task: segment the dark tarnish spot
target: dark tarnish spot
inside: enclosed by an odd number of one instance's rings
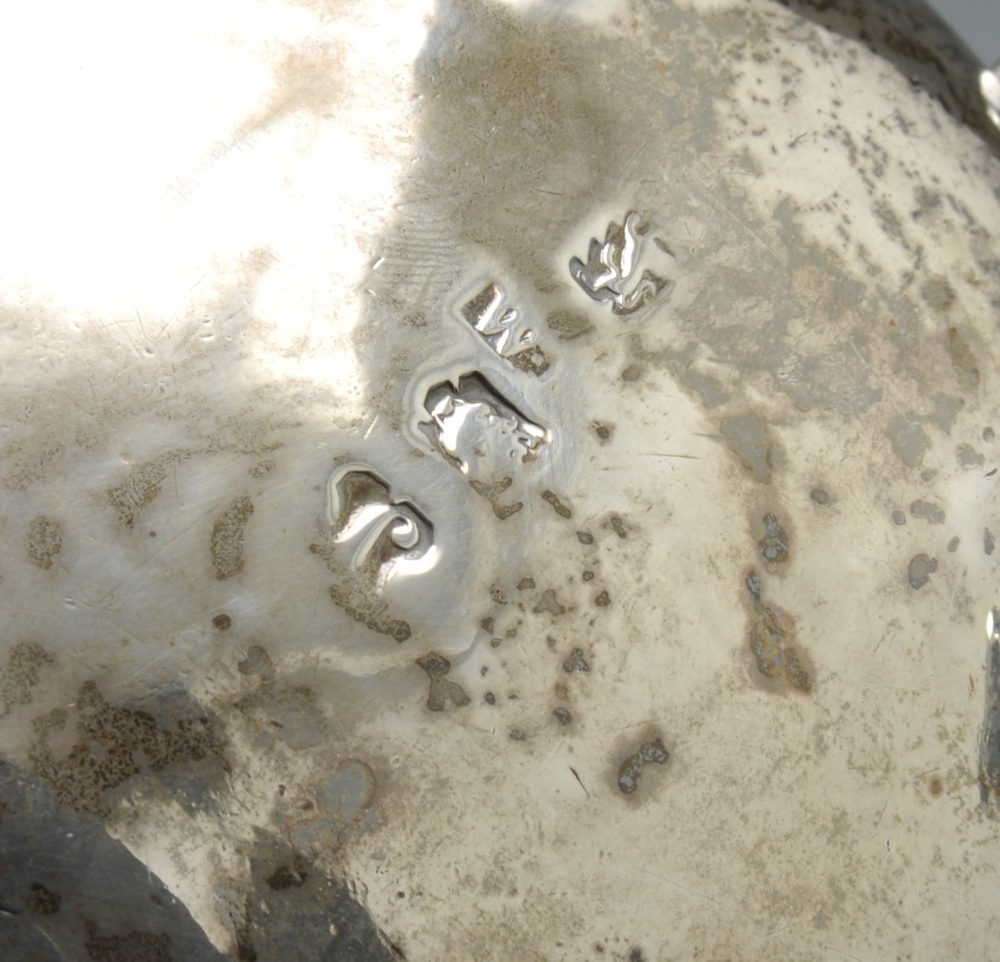
[[[34,725],[37,738],[29,756],[35,774],[51,783],[61,805],[69,811],[96,816],[106,815],[105,793],[146,772],[158,773],[185,763],[214,759],[214,769],[220,773],[227,768],[218,727],[209,717],[195,716],[175,719],[172,727],[162,727],[149,712],[107,704],[93,680],[80,687],[75,706],[76,722],[76,741],[64,758],[56,758],[49,740],[69,728],[71,712],[57,709],[36,719]]]
[[[593,535],[589,532],[585,531],[577,531],[577,537],[580,543],[586,545],[591,545],[594,541]]]
[[[568,657],[563,661],[563,669],[565,673],[582,672],[590,672],[590,666],[584,656],[584,651],[580,648],[574,648]]]
[[[526,590],[535,588],[535,583],[533,579],[529,577],[525,577],[520,580],[517,585],[518,590]]]
[[[459,684],[447,680],[445,676],[449,673],[451,665],[449,660],[435,652],[431,652],[416,659],[416,663],[430,678],[430,688],[427,701],[427,709],[436,712],[444,711],[449,700],[458,708],[470,704],[470,698]]]
[[[949,540],[947,547],[948,552],[953,553],[958,549],[960,542],[960,538],[956,536]]]
[[[594,600],[594,604],[598,607],[608,607],[611,603],[611,599],[609,594],[606,590],[599,593]]]
[[[477,494],[490,502],[496,517],[501,521],[505,520],[523,508],[523,502],[517,502],[505,505],[500,503],[501,496],[513,483],[513,479],[505,476],[501,481],[490,483],[484,483],[474,479],[469,481],[470,485]]]
[[[29,912],[34,915],[47,916],[58,913],[62,897],[39,883],[32,883],[31,888],[31,893],[27,899],[26,904]]]
[[[595,433],[602,443],[607,442],[611,437],[613,428],[598,422],[593,422],[592,427]]]
[[[556,617],[563,614],[567,609],[557,601],[555,590],[551,589],[546,589],[532,611],[537,614],[543,612],[547,612]]]
[[[915,589],[919,589],[926,585],[930,575],[937,570],[937,561],[926,554],[922,553],[912,558],[908,567],[908,580],[911,587]]]
[[[978,388],[980,380],[980,372],[973,352],[964,341],[956,328],[952,327],[948,329],[948,350],[956,377],[960,385],[967,390],[974,390]]]
[[[620,765],[617,781],[620,791],[624,794],[632,794],[638,787],[639,780],[647,764],[665,764],[669,759],[669,754],[660,738],[655,739],[643,744]]]
[[[906,524],[906,517],[902,510],[894,509],[891,516],[894,524],[901,526]]]
[[[559,310],[549,313],[546,319],[547,326],[559,335],[559,340],[571,340],[584,335],[593,330],[593,326],[585,317],[566,311]]]
[[[983,542],[984,546],[984,551],[987,556],[992,555],[995,549],[995,541],[993,533],[991,532],[989,528],[984,528]]]
[[[60,525],[43,516],[37,516],[31,523],[28,530],[27,547],[29,557],[32,562],[44,569],[50,568],[56,556],[60,553],[62,546],[62,537]]]
[[[95,962],[182,962],[174,957],[170,935],[164,933],[155,933],[143,931],[133,931],[123,936],[99,936],[93,923],[87,922],[88,937],[85,946],[88,957]]]
[[[557,495],[550,490],[546,490],[542,492],[541,496],[546,502],[550,504],[558,515],[563,518],[568,519],[572,517],[572,513],[570,509],[563,504]]]
[[[344,586],[334,584],[330,589],[330,595],[334,602],[356,621],[364,624],[372,631],[386,635],[401,643],[409,639],[412,633],[411,626],[405,621],[391,617],[387,612],[387,604],[379,599],[370,597],[362,592],[354,592]]]
[[[572,720],[572,716],[568,709],[560,706],[554,709],[552,713],[559,725],[564,726],[571,724]]]
[[[248,497],[244,496],[234,500],[214,525],[211,540],[211,553],[217,579],[224,580],[242,572],[244,567],[244,529],[254,510],[253,505]]]
[[[226,630],[230,628],[232,624],[232,621],[229,615],[223,613],[213,617],[212,622],[213,626],[218,630]]]
[[[611,527],[620,539],[627,539],[627,532],[623,520],[617,516],[613,516],[610,520]]]
[[[7,715],[13,706],[29,704],[32,699],[32,691],[39,683],[43,667],[52,663],[53,659],[48,655],[42,647],[34,643],[19,643],[10,650],[6,665],[0,669],[0,717]]]
[[[985,701],[984,718],[979,741],[979,779],[981,800],[984,804],[991,800],[1000,800],[1000,628],[994,631],[988,648],[985,690]],[[994,612],[994,622],[1000,626],[1000,613]]]
[[[749,636],[750,647],[755,659],[758,671],[766,678],[805,693],[811,692],[812,681],[803,663],[802,657],[796,647],[794,621],[788,614],[775,606],[765,606],[761,599],[762,592],[760,579],[756,572],[751,572],[746,582],[752,601]]]
[[[537,377],[546,372],[551,366],[546,356],[540,347],[535,346],[510,356],[509,360],[515,368],[523,372],[532,374]]]
[[[938,525],[943,524],[946,519],[946,514],[941,508],[929,502],[922,500],[916,500],[910,504],[910,512],[912,516],[926,521],[931,524]]]
[[[773,513],[768,513],[763,518],[765,529],[764,535],[758,542],[761,556],[769,567],[785,562],[788,558],[789,552],[788,536],[776,517]]]
[[[733,451],[740,459],[745,468],[750,471],[756,479],[762,483],[771,483],[771,451],[764,422],[755,415],[741,415],[724,419],[721,423],[720,429]]]

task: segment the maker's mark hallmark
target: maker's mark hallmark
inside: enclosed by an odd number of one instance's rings
[[[586,262],[574,256],[568,266],[573,279],[593,300],[611,303],[613,314],[626,317],[668,295],[674,283],[658,262],[672,260],[672,255],[664,242],[650,232],[650,228],[637,211],[628,211],[621,226],[612,220],[603,241],[591,238]]]

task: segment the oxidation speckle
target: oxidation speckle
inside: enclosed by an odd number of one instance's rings
[[[951,539],[948,543],[947,548],[948,552],[953,553],[956,551],[959,546],[960,542],[960,538],[956,536]]]
[[[584,655],[583,649],[577,647],[573,649],[570,654],[563,662],[563,669],[565,673],[582,672],[590,672],[590,666]]]
[[[449,700],[457,707],[464,707],[470,703],[470,698],[459,684],[446,679],[451,667],[450,660],[432,651],[416,659],[416,663],[429,677],[430,687],[426,704],[430,711],[439,712],[444,711]]]
[[[983,541],[985,555],[992,555],[995,549],[995,539],[993,534],[987,526],[984,530]]]
[[[787,561],[789,553],[788,535],[773,513],[768,513],[763,518],[765,530],[763,537],[757,542],[762,557],[769,567]]]
[[[552,713],[553,715],[561,726],[565,726],[571,724],[572,720],[572,716],[568,709],[560,706],[555,708]]]
[[[49,569],[62,548],[62,536],[60,524],[44,516],[38,516],[29,524],[27,543],[28,556],[33,563],[44,569]]]

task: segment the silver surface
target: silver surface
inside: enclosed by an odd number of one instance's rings
[[[997,640],[1000,426],[1000,158],[977,91],[943,72],[941,97],[878,48],[933,74],[942,33],[851,36],[859,23],[910,24],[893,3],[866,6],[864,17],[765,0],[547,4],[398,1],[374,8],[354,3],[183,4],[161,18],[112,3],[53,24],[27,8],[5,39],[4,79],[26,92],[3,116],[16,151],[0,191],[6,222],[0,279],[0,753],[0,949],[11,959],[724,959],[988,959],[997,953],[1000,644]]]

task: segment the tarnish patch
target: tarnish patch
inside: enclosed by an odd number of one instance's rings
[[[29,642],[15,645],[9,652],[6,665],[0,669],[0,717],[7,715],[13,706],[29,704],[32,699],[32,690],[39,684],[42,668],[54,661],[40,645]]]
[[[49,569],[62,548],[62,535],[59,523],[51,520],[44,516],[37,516],[31,523],[28,530],[27,547],[29,559],[35,564],[44,569]]]
[[[214,524],[211,539],[211,553],[217,579],[224,580],[242,572],[245,564],[244,553],[244,535],[245,527],[254,510],[253,505],[248,497],[244,496],[234,500],[221,516]]]
[[[355,589],[347,585],[332,585],[329,590],[330,595],[336,605],[341,608],[354,620],[361,623],[374,632],[387,635],[399,643],[406,641],[412,634],[411,626],[405,621],[393,617],[388,614],[388,606],[386,602],[370,593]]]
[[[979,740],[979,775],[980,797],[983,804],[1000,802],[1000,613],[994,608],[989,617],[987,627],[989,644],[987,652],[984,717]]]
[[[439,712],[444,711],[449,700],[458,708],[469,704],[470,698],[458,683],[447,680],[445,676],[449,673],[451,665],[448,659],[434,652],[429,653],[416,659],[416,664],[427,674],[430,681],[430,688],[427,700],[427,707],[430,711]]]
[[[88,681],[81,686],[73,709],[56,709],[34,720],[36,740],[28,757],[35,774],[51,783],[62,807],[80,814],[105,816],[110,812],[106,793],[147,772],[158,773],[183,763],[215,758],[217,770],[227,768],[222,746],[222,738],[215,722],[205,715],[176,718],[170,727],[163,726],[148,711],[112,705],[106,702],[95,681]],[[56,743],[65,743],[68,735],[71,744],[65,754],[57,753]]]

